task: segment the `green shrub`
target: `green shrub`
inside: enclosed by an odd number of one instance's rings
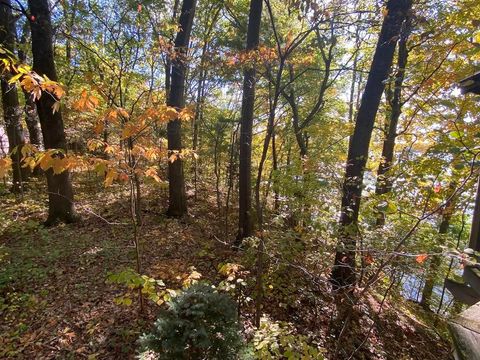
[[[237,358],[243,344],[238,325],[236,305],[228,295],[219,293],[208,284],[198,283],[193,285],[177,296],[168,301],[168,309],[162,312],[156,322],[152,333],[141,336],[140,343],[143,351],[153,351],[157,354],[159,359],[206,359],[210,360],[217,359],[227,360]]]

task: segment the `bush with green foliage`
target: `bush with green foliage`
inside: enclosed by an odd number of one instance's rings
[[[142,351],[153,351],[157,354],[159,359],[220,359],[224,360],[237,358],[243,344],[238,325],[236,304],[228,295],[220,293],[210,286],[203,283],[196,283],[177,296],[168,301],[168,308],[162,312],[155,323],[152,333],[141,335],[140,342]]]
[[[265,360],[283,359],[290,360],[297,360],[310,359],[323,360],[323,350],[309,343],[308,339],[305,335],[296,334],[292,325],[284,322],[274,322],[264,316],[261,320],[260,326],[256,331],[251,345],[253,345],[253,358]]]

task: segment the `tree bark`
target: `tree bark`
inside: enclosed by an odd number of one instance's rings
[[[171,59],[169,55],[167,55],[164,68],[165,70],[165,89],[166,99],[169,99],[171,83],[171,70],[172,64]],[[175,0],[174,3],[172,16],[172,20],[176,22],[179,2],[179,0]],[[170,39],[169,42],[171,44],[173,43],[173,39]]]
[[[52,42],[52,32],[51,17],[48,0],[28,0],[31,15],[30,20],[32,40],[33,70],[42,76],[46,75],[50,80],[57,81]],[[49,212],[45,225],[52,225],[60,221],[68,223],[75,221],[77,218],[75,211],[74,204],[73,191],[69,172],[66,170],[59,174],[54,174],[52,168],[46,171],[48,193],[49,197]],[[51,94],[43,93],[41,97],[36,102],[37,109],[44,141],[45,149],[58,149],[66,152],[66,140],[64,130],[63,118],[60,110],[53,114],[52,107],[56,100]]]
[[[476,251],[480,251],[480,176],[477,185],[477,189],[476,191],[474,211],[472,219],[471,231],[469,239],[469,247]]]
[[[38,118],[35,102],[32,97],[27,91],[23,91],[25,102],[25,120],[27,128],[29,135],[29,142],[34,145],[39,149],[43,148],[42,147],[41,130]],[[20,46],[18,50],[18,56],[21,63],[26,63],[26,55],[22,47],[26,44],[29,28],[28,22],[26,22],[22,30],[22,34],[20,38]],[[34,172],[38,170],[41,168],[37,167]]]
[[[13,178],[11,192],[18,193],[23,190],[23,182],[27,176],[27,171],[21,167],[21,147],[25,144],[25,140],[21,123],[21,112],[19,104],[17,88],[15,84],[9,84],[10,74],[1,78],[1,85],[3,112],[6,129],[9,145],[9,150],[12,163],[12,168]],[[10,0],[6,0],[0,3],[0,41],[6,49],[13,53],[15,52],[15,20],[12,13]]]
[[[236,245],[239,245],[245,237],[251,236],[253,232],[253,221],[251,203],[251,166],[252,134],[255,98],[256,69],[254,64],[249,66],[244,72],[243,93],[241,115],[240,146],[239,171],[239,227],[236,241]],[[250,3],[248,28],[247,33],[246,52],[258,49],[260,30],[263,0],[251,0]]]
[[[394,151],[397,134],[397,126],[402,110],[403,103],[402,100],[402,89],[408,57],[407,41],[411,30],[411,18],[407,17],[403,31],[399,41],[398,57],[397,64],[397,71],[395,77],[393,95],[389,104],[390,108],[389,117],[385,129],[385,137],[382,150],[382,160],[379,165],[377,173],[376,192],[377,195],[383,195],[391,192],[393,181],[387,174],[393,163]],[[377,216],[376,225],[381,228],[385,223],[385,212],[379,211]]]
[[[387,12],[382,25],[364,92],[356,118],[356,124],[349,147],[342,193],[339,241],[332,272],[331,279],[334,289],[346,288],[350,289],[356,280],[355,267],[355,258],[357,230],[357,226],[363,181],[363,176],[369,150],[369,145],[373,128],[381,97],[385,87],[384,82],[387,78],[392,62],[397,40],[403,23],[411,6],[410,0],[389,0],[387,4]]]
[[[431,258],[427,272],[426,279],[422,292],[422,296],[420,304],[427,310],[431,311],[431,303],[433,291],[438,274],[442,261],[442,255],[435,254]],[[440,252],[442,248],[441,248],[445,243],[445,237],[448,231],[452,215],[455,207],[453,199],[450,199],[445,205],[442,211],[442,219],[439,228],[438,235],[438,240],[435,252]],[[449,198],[455,190],[455,183],[451,183],[449,191]]]
[[[175,58],[172,62],[171,75],[171,85],[167,105],[173,107],[179,110],[185,107],[185,87],[186,59],[187,53],[196,5],[196,0],[184,0],[182,6],[179,22],[180,29],[175,40],[175,50],[176,54]],[[183,166],[183,160],[178,156],[174,162],[169,161],[168,171],[169,185],[169,207],[167,213],[169,216],[180,217],[186,214],[187,210]],[[181,151],[182,147],[181,136],[181,123],[179,118],[169,122],[167,126],[168,147],[170,153]]]

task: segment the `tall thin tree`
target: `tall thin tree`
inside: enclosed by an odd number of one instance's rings
[[[23,90],[24,97],[25,101],[25,106],[24,110],[25,114],[25,120],[27,127],[29,135],[29,140],[30,144],[36,145],[39,150],[42,147],[41,130],[38,118],[35,102],[33,98],[29,92]],[[19,60],[23,63],[27,63],[27,56],[25,50],[28,34],[30,30],[28,20],[24,25],[20,37],[18,49],[18,56]],[[34,171],[39,174],[40,167],[36,167]]]
[[[240,146],[239,169],[239,227],[236,241],[236,245],[240,244],[243,238],[251,236],[253,231],[253,219],[251,203],[251,167],[252,145],[252,134],[255,98],[256,69],[254,64],[249,64],[244,73],[243,91],[241,115]],[[263,0],[251,0],[250,4],[246,46],[246,52],[258,49],[260,30]]]
[[[48,0],[28,0],[30,15],[29,19],[31,28],[33,65],[33,70],[39,74],[47,76],[50,80],[57,81],[57,75],[54,60],[54,55],[52,41],[52,33],[51,14]],[[74,206],[73,190],[70,177],[69,171],[65,170],[59,174],[54,174],[53,170],[49,169],[46,173],[49,202],[49,210],[46,225],[52,225],[60,221],[69,223],[75,221],[77,218]],[[56,100],[52,94],[43,93],[40,99],[36,99],[36,104],[43,136],[45,149],[57,149],[67,152],[66,140],[62,115],[60,110],[54,112],[52,107]]]
[[[411,0],[389,0],[386,6],[386,11],[376,47],[367,81],[356,119],[355,129],[350,141],[342,193],[339,239],[331,279],[334,289],[349,288],[356,282],[355,266],[356,260],[356,244],[358,220],[363,182],[364,169],[367,161],[371,136],[381,97],[385,87],[385,82],[391,67],[396,46],[402,26],[411,7]]]
[[[1,79],[1,85],[3,112],[9,145],[9,149],[12,162],[13,183],[11,188],[12,192],[20,192],[23,187],[23,180],[25,180],[27,174],[21,166],[21,147],[25,142],[23,131],[21,124],[21,116],[22,112],[20,108],[19,103],[17,88],[15,84],[9,84],[9,80],[10,76],[8,74]],[[0,3],[0,43],[9,51],[14,55],[15,49],[15,20],[12,13],[10,0],[5,0]]]
[[[412,20],[410,16],[408,16],[403,27],[398,45],[397,68],[393,85],[393,90],[388,90],[386,98],[390,109],[384,131],[385,135],[382,151],[382,160],[379,165],[377,173],[377,181],[375,191],[377,195],[383,195],[389,193],[392,188],[392,180],[388,173],[393,164],[394,151],[397,134],[397,126],[402,110],[403,103],[402,98],[402,91],[408,57],[408,52],[407,43],[410,32],[411,32]],[[377,216],[376,225],[380,227],[385,224],[385,212],[379,211]]]
[[[179,22],[180,29],[177,34],[175,41],[175,56],[172,62],[171,73],[171,82],[167,105],[173,107],[179,110],[185,107],[185,76],[187,65],[186,61],[191,32],[196,6],[196,0],[184,0],[182,6]],[[178,155],[174,161],[169,161],[168,169],[169,187],[169,207],[167,213],[170,216],[179,217],[184,215],[187,211],[183,165],[182,160]],[[169,122],[167,126],[168,150],[173,154],[182,150],[181,131],[181,123],[179,118]]]
[[[451,195],[455,193],[456,187],[456,183],[451,181],[447,195],[447,200],[441,211],[441,221],[439,226],[438,237],[435,246],[435,253],[442,251],[442,246],[444,246],[446,241],[446,237],[455,208],[455,200]],[[429,311],[431,310],[433,290],[439,274],[439,270],[441,266],[443,257],[442,255],[435,254],[431,256],[429,265],[426,273],[426,277],[422,292],[422,297],[420,303],[425,309]]]

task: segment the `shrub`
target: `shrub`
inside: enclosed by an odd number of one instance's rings
[[[155,323],[152,333],[141,336],[140,343],[143,351],[153,351],[157,354],[159,359],[220,359],[224,360],[236,358],[242,346],[242,341],[237,320],[236,304],[228,295],[219,293],[208,284],[198,283],[193,285],[177,296],[168,301],[168,308],[162,312]]]

